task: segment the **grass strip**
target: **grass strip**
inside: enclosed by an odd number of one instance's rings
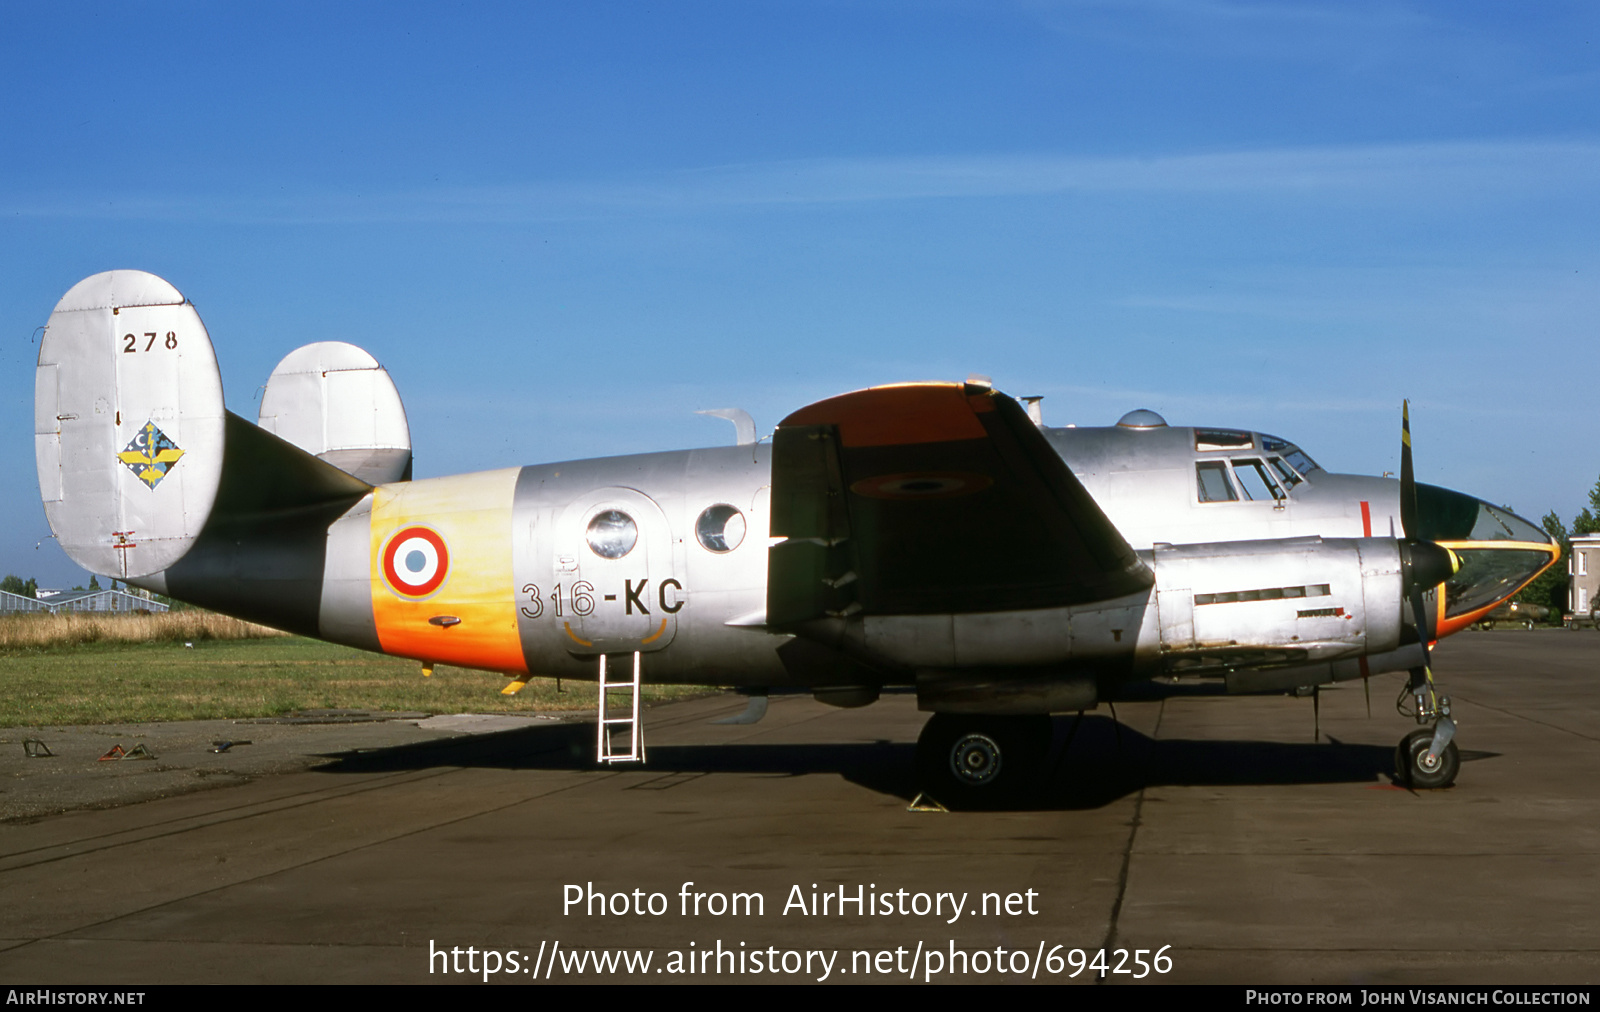
[[[97,643],[197,642],[211,640],[257,639],[290,635],[274,629],[197,608],[170,612],[97,612],[27,613],[0,616],[0,651],[31,648],[42,649]]]
[[[423,678],[417,662],[282,634],[260,639],[193,638],[185,641],[119,642],[112,638],[50,646],[0,646],[0,726],[40,726],[279,716],[299,710],[325,708],[417,711],[431,713],[518,713],[595,708],[595,685],[568,681],[559,693],[554,679],[533,679],[516,697],[499,694],[507,679],[502,675],[439,665],[431,678]],[[697,686],[648,686],[643,697],[647,703],[702,696],[711,690]]]

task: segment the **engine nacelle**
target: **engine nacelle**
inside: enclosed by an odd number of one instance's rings
[[[1162,666],[1172,673],[1217,674],[1236,669],[1299,666],[1392,651],[1399,646],[1403,620],[1402,572],[1399,541],[1391,538],[1340,539],[1302,538],[1187,545],[1157,544],[1153,551]]]

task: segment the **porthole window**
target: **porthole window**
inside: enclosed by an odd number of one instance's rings
[[[627,555],[637,543],[638,533],[635,521],[627,514],[619,510],[607,510],[595,515],[588,524],[586,535],[589,546],[600,557],[608,559],[619,559]]]
[[[734,550],[741,544],[746,532],[746,522],[739,510],[728,504],[719,504],[709,507],[701,513],[696,525],[696,533],[699,543],[709,551],[720,554]]]

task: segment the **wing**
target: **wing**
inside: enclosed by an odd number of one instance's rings
[[[942,614],[1047,608],[1115,598],[1152,586],[1152,575],[1015,400],[984,386],[969,383],[901,385],[868,389],[817,402],[786,417],[774,435],[772,536],[788,539],[770,549],[767,625],[782,628],[825,616]]]

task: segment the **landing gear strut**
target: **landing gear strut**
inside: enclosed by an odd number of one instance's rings
[[[1049,749],[1053,727],[1048,715],[992,716],[941,713],[932,715],[918,739],[917,764],[919,787],[930,796],[951,807],[982,807],[1015,802],[1038,778]]]
[[[1450,714],[1450,698],[1437,694],[1429,668],[1412,669],[1409,683],[1397,701],[1397,707],[1403,715],[1414,716],[1419,725],[1428,725],[1410,733],[1397,746],[1395,760],[1397,776],[1406,785],[1415,789],[1437,789],[1451,786],[1459,770],[1460,762],[1459,751],[1453,739],[1457,727]],[[1413,710],[1407,712],[1405,705],[1408,699],[1412,701]]]

